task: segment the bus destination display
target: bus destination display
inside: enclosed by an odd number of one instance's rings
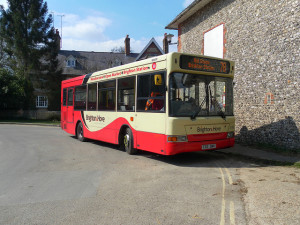
[[[185,69],[192,70],[209,72],[218,73],[229,74],[230,72],[230,63],[227,61],[220,60],[207,58],[197,57],[185,55],[181,55],[180,58],[180,67],[181,69]]]

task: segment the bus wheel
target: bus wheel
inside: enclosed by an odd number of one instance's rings
[[[83,130],[83,126],[81,122],[79,122],[76,129],[76,135],[78,140],[82,142],[84,142],[86,140],[84,136]]]
[[[125,150],[128,154],[132,155],[137,153],[137,150],[133,148],[133,137],[132,132],[130,128],[126,128],[124,136],[124,146]]]

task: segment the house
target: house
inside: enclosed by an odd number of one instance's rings
[[[135,60],[136,61],[137,61],[153,57],[165,54],[165,53],[158,44],[154,38],[152,38],[142,51],[140,53]]]
[[[257,0],[248,1],[240,0],[195,0],[165,27],[169,29],[178,30],[178,51],[212,56],[231,59],[236,62],[234,83],[236,127],[237,140],[246,143],[255,143],[287,149],[300,149],[300,103],[299,99],[300,81],[300,56],[299,52],[300,40],[300,26],[299,22],[300,14],[300,7],[298,2],[293,0],[279,1]]]
[[[124,42],[125,44],[125,52],[94,52],[80,51],[60,50],[58,56],[59,64],[59,68],[62,69],[62,74],[64,77],[64,79],[72,78],[81,75],[113,67],[130,63],[136,61],[160,55],[165,54],[153,37],[140,53],[130,53],[130,39],[128,35],[127,35]]]
[[[128,35],[127,35],[124,41],[124,47],[125,52],[95,52],[67,50],[60,50],[58,54],[59,68],[62,72],[63,79],[68,79],[72,78],[93,72],[113,67],[130,63],[136,61],[164,54],[164,52],[153,37],[140,53],[130,53],[130,39]],[[43,118],[47,118],[49,114],[48,109],[48,100],[49,98],[47,90],[35,89],[36,101],[36,110],[33,110],[30,112],[28,117],[41,119]]]

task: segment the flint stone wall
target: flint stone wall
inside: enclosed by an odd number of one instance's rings
[[[182,52],[201,54],[203,50],[203,33],[224,22],[225,32],[224,57],[236,61],[234,91],[237,141],[248,143],[259,143],[277,146],[283,148],[299,150],[300,146],[300,54],[300,0],[287,0],[283,1],[275,0],[215,0],[193,15],[179,26],[180,41],[179,45]]]

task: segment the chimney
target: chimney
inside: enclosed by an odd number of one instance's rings
[[[61,37],[60,37],[58,29],[56,29],[55,34],[55,41],[57,45],[58,50],[62,49],[61,48]]]
[[[125,54],[127,57],[130,53],[130,40],[129,35],[127,35],[124,42],[125,42]]]
[[[169,44],[167,38],[167,33],[164,34],[163,45],[163,50],[165,53],[166,55],[169,51]]]

